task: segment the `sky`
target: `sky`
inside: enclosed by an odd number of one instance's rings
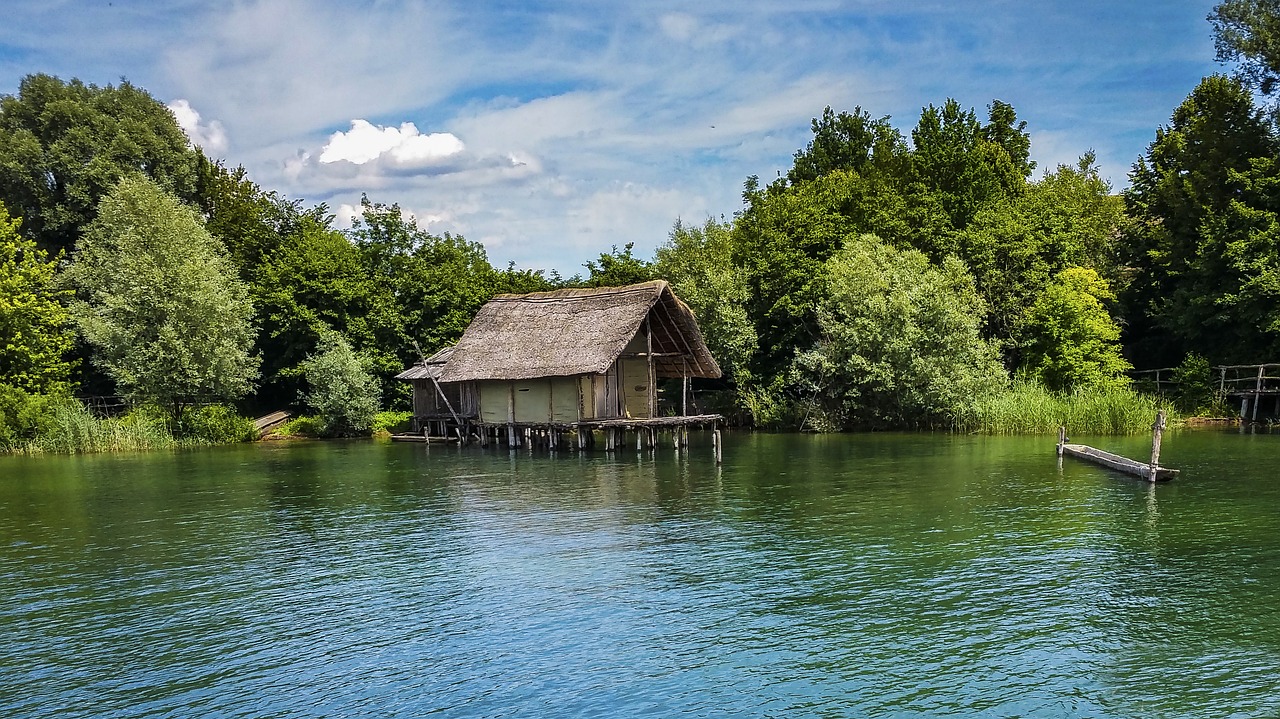
[[[5,0],[0,33],[0,94],[16,93],[21,77],[37,71],[105,86],[127,79],[170,107],[192,141],[231,166],[243,165],[259,185],[310,204],[326,202],[342,227],[348,225],[365,193],[373,202],[397,203],[431,233],[451,232],[485,244],[491,263],[574,273],[599,253],[631,243],[642,258],[667,239],[674,222],[728,218],[741,209],[742,184],[750,174],[771,181],[811,139],[810,121],[828,105],[838,111],[859,107],[909,133],[924,107],[954,98],[983,116],[993,98],[1012,104],[1030,132],[1037,176],[1090,150],[1117,191],[1159,127],[1204,75],[1231,70],[1215,63],[1209,14],[1215,2],[1182,0],[863,0],[703,0],[697,3],[637,0],[419,2],[399,0]]]

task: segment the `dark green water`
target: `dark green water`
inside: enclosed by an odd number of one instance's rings
[[[878,716],[1089,717],[1280,717],[1280,437],[1191,432],[1167,437],[1164,456],[1184,477],[1155,488],[1068,459],[1060,468],[1050,440],[937,436],[730,436],[719,472],[703,445],[681,462],[668,448],[650,455],[544,457],[490,450],[365,443],[268,444],[169,454],[0,459],[0,717],[841,717]],[[1141,457],[1147,443],[1140,439],[1092,442]]]

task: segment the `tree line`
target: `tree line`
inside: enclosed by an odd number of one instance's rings
[[[1031,160],[1031,136],[1011,105],[995,99],[980,113],[953,100],[926,106],[909,129],[863,108],[824,111],[812,123],[812,139],[772,183],[746,178],[741,208],[728,219],[676,224],[652,257],[637,257],[631,245],[595,257],[574,277],[490,264],[483,247],[458,235],[428,233],[393,205],[365,199],[352,229],[338,229],[329,208],[287,198],[192,147],[167,108],[130,82],[101,87],[36,73],[0,101],[0,421],[12,437],[32,432],[31,407],[41,397],[115,394],[162,409],[178,427],[190,406],[222,401],[255,410],[295,404],[372,408],[406,405],[406,389],[388,378],[420,357],[455,341],[480,306],[495,294],[667,279],[695,312],[736,402],[759,425],[824,429],[962,426],[978,399],[1030,382],[1059,393],[1127,388],[1126,371],[1138,367],[1267,361],[1280,357],[1280,144],[1274,97],[1280,72],[1277,10],[1262,0],[1228,0],[1211,14],[1219,60],[1234,64],[1236,72],[1205,77],[1176,109],[1132,168],[1127,189],[1115,195],[1089,152],[1075,164],[1040,169]],[[331,431],[358,431],[365,420],[336,418]]]

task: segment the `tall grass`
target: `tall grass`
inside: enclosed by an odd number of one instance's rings
[[[10,444],[8,451],[25,454],[121,452],[166,449],[178,446],[202,446],[250,441],[258,437],[252,420],[238,415],[232,408],[216,405],[187,409],[175,427],[168,415],[154,407],[138,407],[119,417],[97,418],[76,400],[67,398],[48,402],[32,437]]]
[[[134,451],[170,448],[176,443],[164,422],[149,412],[132,412],[119,417],[102,419],[96,418],[78,402],[70,401],[53,405],[36,436],[16,449],[28,454],[55,453],[71,454],[76,453]]]
[[[1149,431],[1158,410],[1164,409],[1172,419],[1175,415],[1172,405],[1162,398],[1136,392],[1129,388],[1081,389],[1068,394],[1052,392],[1036,382],[1018,379],[1004,392],[980,398],[976,401],[972,414],[959,428],[965,431],[999,435],[1030,434],[1054,434],[1061,425],[1073,433],[1105,435],[1137,434]]]

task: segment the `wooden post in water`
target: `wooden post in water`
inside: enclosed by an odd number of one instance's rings
[[[722,464],[722,442],[721,431],[717,428],[713,430],[713,448],[715,459],[715,464],[718,465]]]
[[[1162,434],[1166,426],[1166,413],[1162,410],[1157,413],[1155,422],[1152,427],[1153,431],[1152,449],[1150,463],[1150,472],[1148,477],[1148,481],[1153,483],[1157,480],[1159,456],[1161,448]]]
[[[1058,432],[1058,436],[1057,453],[1059,457],[1062,457],[1064,453],[1064,447],[1067,440],[1065,426],[1060,426]]]

